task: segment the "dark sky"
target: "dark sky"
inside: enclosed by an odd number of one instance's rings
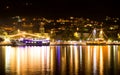
[[[120,16],[120,13],[119,2],[118,2],[114,0],[0,0],[0,16],[12,16],[16,15],[29,16],[63,16],[61,17],[66,16],[108,16],[106,15],[111,16]]]

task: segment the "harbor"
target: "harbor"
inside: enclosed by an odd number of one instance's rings
[[[41,34],[45,34],[41,36],[40,34],[42,33],[38,33],[34,34],[28,33],[21,31],[19,31],[19,33],[12,35],[2,36],[5,37],[4,41],[0,42],[0,46],[47,46],[62,45],[120,45],[120,42],[118,41],[114,41],[108,40],[108,38],[106,34],[104,33],[102,29],[99,29],[99,33],[95,27],[92,32],[87,39],[88,40],[72,41],[73,40],[69,41],[65,41],[61,40],[57,41],[51,41],[50,36],[48,34],[44,33]]]
[[[119,2],[114,0],[110,1],[94,0],[0,0],[0,75],[120,75],[120,15]]]

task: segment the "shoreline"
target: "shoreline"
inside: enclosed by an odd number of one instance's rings
[[[8,43],[2,44],[0,44],[0,46],[67,46],[71,45],[78,46],[83,46],[96,45],[96,46],[99,45],[97,46],[101,45],[99,46],[110,45],[120,45],[120,42],[114,43],[116,42],[111,42],[101,43],[103,44],[99,43],[88,43],[88,44],[85,42],[50,42],[50,44],[46,44],[38,45],[34,44],[36,45],[30,44],[32,45],[14,45],[10,43],[6,44]]]

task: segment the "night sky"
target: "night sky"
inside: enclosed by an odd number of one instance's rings
[[[118,2],[114,0],[0,0],[0,16],[3,17],[19,15],[22,16],[57,16],[61,17],[68,16],[115,16],[119,17],[120,15],[120,13],[119,2]]]

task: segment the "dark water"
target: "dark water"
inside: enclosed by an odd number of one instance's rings
[[[19,47],[3,46],[5,47],[0,47],[0,75],[120,75],[120,46],[40,46],[42,47],[34,46]]]

